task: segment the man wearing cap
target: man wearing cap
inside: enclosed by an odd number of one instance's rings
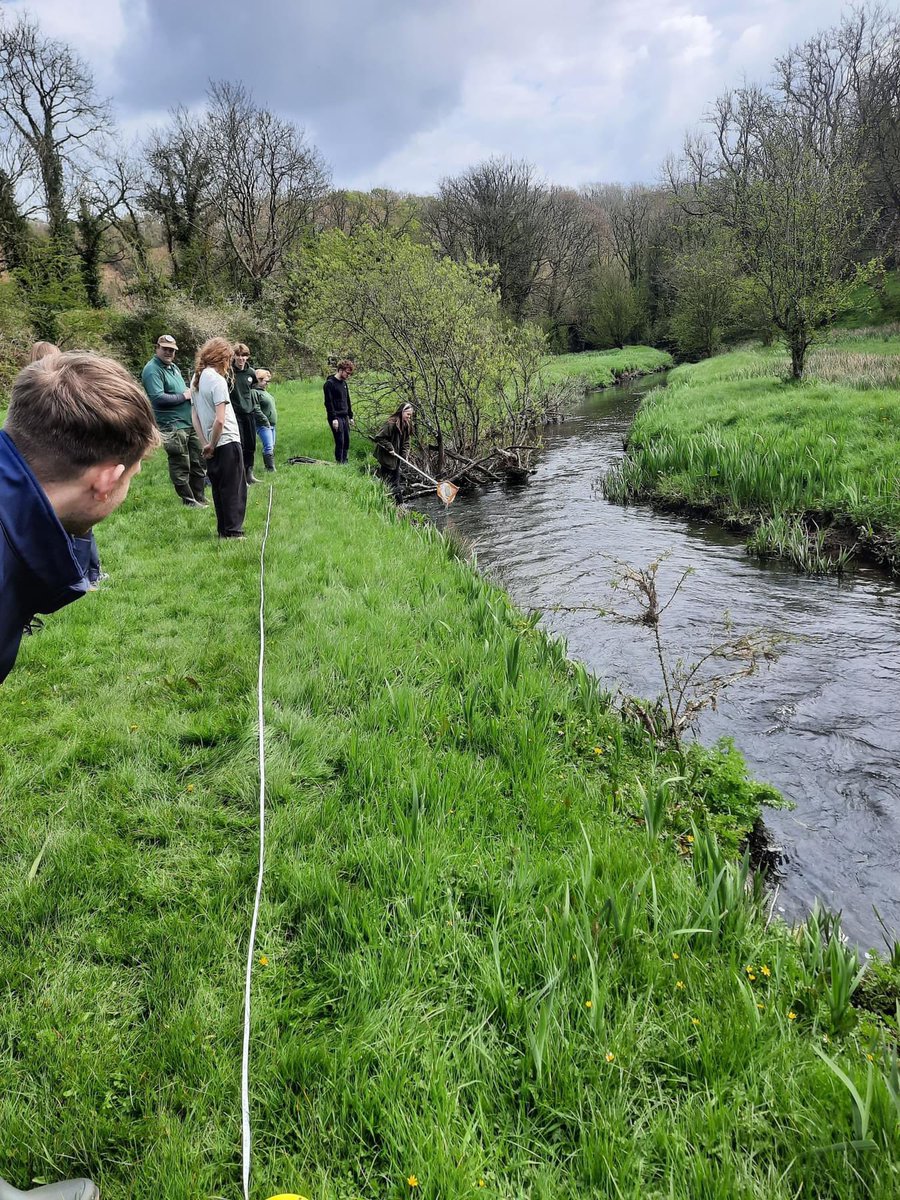
[[[206,474],[201,445],[192,423],[191,393],[174,361],[177,345],[173,336],[164,333],[157,340],[155,354],[143,369],[141,376],[143,386],[151,402],[167,456],[170,478],[184,505],[190,507],[209,507],[204,498]]]

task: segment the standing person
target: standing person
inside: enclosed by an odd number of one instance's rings
[[[230,401],[227,377],[233,359],[233,348],[225,338],[217,337],[207,341],[197,352],[191,389],[194,427],[200,441],[210,480],[217,521],[217,530],[220,538],[242,538],[247,496],[247,477],[245,472],[241,433],[235,411]]]
[[[401,503],[403,498],[403,488],[401,476],[401,466],[397,455],[407,460],[414,413],[413,406],[409,403],[402,403],[387,419],[375,438],[375,454],[379,464],[378,475],[390,488],[397,503]]]
[[[274,453],[276,438],[277,410],[273,396],[267,390],[271,377],[271,372],[257,368],[256,375],[259,387],[251,392],[256,406],[255,411],[257,432],[263,447],[263,459],[267,471],[275,472]]]
[[[238,343],[233,346],[232,368],[228,383],[229,396],[232,404],[239,428],[246,482],[252,484],[260,482],[253,473],[256,437],[256,415],[252,391],[257,388],[256,372],[248,365],[250,352],[246,344]]]
[[[174,337],[164,333],[158,338],[154,356],[142,369],[141,380],[148,397],[151,401],[168,459],[169,475],[175,490],[185,506],[193,508],[208,507],[204,497],[206,474],[200,443],[192,424],[191,407],[191,394],[174,359],[178,348]]]
[[[90,353],[58,352],[35,356],[14,382],[5,424],[0,434],[0,682],[7,676],[16,659],[25,625],[38,612],[55,612],[88,592],[81,552],[91,528],[124,502],[131,480],[160,440],[149,401],[135,381],[117,362]],[[98,1200],[99,1191],[89,1179],[78,1179],[45,1185],[23,1193],[0,1179],[0,1200]]]
[[[349,359],[338,362],[335,373],[327,378],[324,385],[324,400],[327,416],[332,429],[335,443],[335,461],[340,464],[347,464],[350,438],[350,425],[354,420],[347,381],[354,371],[354,365]]]

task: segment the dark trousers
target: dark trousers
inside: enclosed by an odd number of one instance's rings
[[[335,459],[337,463],[347,463],[350,437],[349,417],[340,415],[336,419],[338,423],[337,429],[331,424],[332,431],[335,443]]]
[[[217,447],[207,465],[217,522],[217,529],[220,537],[233,537],[242,534],[247,500],[247,486],[241,446],[235,442]]]
[[[199,439],[193,427],[161,431],[161,436],[168,460],[169,475],[177,494],[185,501],[203,501],[206,478],[206,470]]]
[[[240,408],[234,407],[240,433],[244,470],[248,472],[252,472],[255,457],[256,435],[256,427],[254,413],[244,413]]]
[[[398,504],[402,503],[404,494],[403,482],[401,478],[400,468],[391,469],[379,465],[377,473],[391,491],[395,500]]]

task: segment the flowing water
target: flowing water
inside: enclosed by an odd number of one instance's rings
[[[900,933],[900,589],[876,572],[860,568],[842,582],[802,577],[785,565],[762,565],[746,556],[742,539],[708,522],[605,501],[596,482],[619,457],[641,394],[660,383],[658,376],[590,395],[572,418],[547,430],[535,473],[527,484],[499,486],[459,497],[445,515],[431,510],[440,525],[457,532],[473,545],[480,566],[505,587],[520,606],[545,610],[544,626],[566,638],[570,657],[584,661],[607,686],[650,697],[660,693],[660,678],[651,635],[643,626],[592,613],[547,611],[558,605],[624,606],[608,587],[618,561],[641,567],[668,553],[659,577],[662,595],[687,566],[694,572],[665,615],[664,637],[671,654],[691,662],[709,645],[727,610],[737,632],[765,627],[791,636],[774,665],[732,687],[716,711],[702,714],[698,734],[705,743],[729,735],[743,753],[754,776],[775,786],[796,805],[792,811],[767,810],[765,822],[783,857],[777,907],[789,920],[802,917],[816,898],[844,915],[844,929],[865,947],[884,943],[874,906],[896,939]]]

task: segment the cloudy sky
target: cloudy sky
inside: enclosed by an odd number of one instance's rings
[[[303,125],[331,165],[337,186],[432,191],[439,179],[493,154],[529,159],[550,179],[562,184],[655,179],[659,165],[724,86],[767,77],[776,54],[840,18],[841,0],[422,0],[29,0],[7,0],[0,9],[31,11],[46,32],[69,42],[91,63],[101,89],[113,97],[122,128],[132,136],[164,120],[168,107],[201,104],[209,78],[241,79],[259,99]]]

